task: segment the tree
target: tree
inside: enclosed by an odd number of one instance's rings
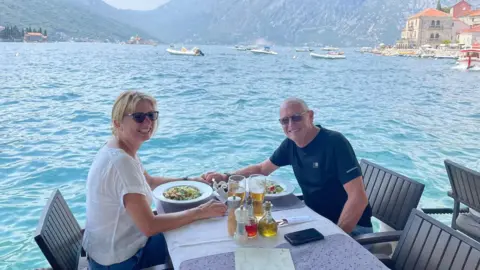
[[[440,0],[437,0],[437,5],[436,9],[440,11],[443,11],[441,5]]]
[[[38,31],[38,33],[42,33],[42,28],[40,27]]]
[[[446,13],[450,13],[451,7],[444,7],[443,6],[442,11]]]
[[[37,31],[34,27],[32,32],[34,33],[37,33]]]
[[[451,40],[444,40],[443,39],[442,44],[446,44],[447,45],[451,44]]]
[[[45,28],[44,32],[44,36],[47,36],[47,30]]]

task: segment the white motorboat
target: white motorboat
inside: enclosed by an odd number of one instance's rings
[[[277,55],[277,52],[275,52],[271,50],[270,51],[270,47],[266,46],[262,49],[253,49],[249,51],[255,54],[264,54]]]
[[[324,54],[310,53],[310,56],[313,58],[330,59],[344,59],[347,57],[342,53],[330,53]]]
[[[241,45],[236,45],[235,44],[234,49],[240,51],[244,51],[248,50],[248,48]]]
[[[315,50],[308,47],[303,47],[305,48],[296,48],[295,51],[298,52],[311,52]]]
[[[457,59],[460,57],[453,55],[436,55],[435,58],[438,59]]]
[[[199,48],[195,47],[193,49],[189,50],[183,47],[182,48],[181,50],[177,50],[172,47],[168,48],[165,50],[172,55],[176,55],[193,56],[204,56],[204,54]]]
[[[322,48],[322,50],[327,51],[335,51],[340,49],[338,48],[329,46],[325,46],[327,47]]]

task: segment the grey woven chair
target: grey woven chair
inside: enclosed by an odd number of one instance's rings
[[[403,175],[392,171],[372,162],[362,159],[360,163],[363,175],[363,180],[369,202],[372,209],[372,215],[379,220],[390,227],[394,230],[403,230],[412,209],[417,207],[424,189],[424,185]],[[393,247],[387,243],[373,245],[369,248],[371,252],[389,255],[393,252]]]
[[[34,238],[47,260],[53,269],[87,269],[87,261],[85,257],[81,257],[82,249],[81,243],[83,232],[63,197],[57,188],[50,197],[44,209],[36,230]]]
[[[460,213],[460,204],[464,204],[470,209],[480,212],[480,173],[448,160],[444,161],[452,191],[447,194],[454,199],[454,205],[452,219],[452,228],[461,232],[478,241],[480,241],[480,217],[475,216],[469,212],[465,213]]]
[[[363,159],[359,162],[362,169],[364,184],[369,201],[372,208],[372,215],[384,223],[396,230],[402,230],[406,223],[411,210],[417,207],[424,189],[425,185],[398,173],[392,171],[372,162]]]
[[[374,237],[360,237],[356,240],[364,245],[388,241],[398,240],[398,244],[394,251],[392,258],[381,256],[378,257],[388,268],[398,270],[403,269],[407,270],[416,269],[434,269],[471,270],[480,269],[480,244],[472,239],[460,233],[445,225],[417,209],[413,209],[410,215],[407,223],[403,231],[382,232]]]

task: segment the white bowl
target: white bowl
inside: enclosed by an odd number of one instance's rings
[[[193,181],[175,181],[173,182],[169,182],[161,185],[157,187],[153,190],[153,195],[156,200],[167,203],[172,204],[183,205],[201,202],[208,199],[212,196],[213,190],[210,186],[204,183]],[[200,190],[201,195],[197,198],[189,200],[174,200],[166,198],[163,194],[166,190],[178,186],[191,186],[196,188]]]
[[[268,181],[273,182],[274,182],[279,185],[284,189],[281,193],[273,194],[271,194],[265,193],[265,199],[273,199],[286,196],[291,194],[294,192],[295,188],[293,184],[287,181],[273,178],[269,178]]]

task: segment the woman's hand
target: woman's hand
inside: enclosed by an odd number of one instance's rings
[[[227,207],[225,204],[215,200],[210,200],[210,201],[201,205],[197,207],[198,211],[198,218],[201,219],[205,219],[215,217],[219,217],[224,216],[226,211],[227,211]]]
[[[205,179],[207,181],[212,182],[214,178],[217,183],[221,181],[228,181],[227,177],[225,174],[214,172],[208,172],[204,174],[202,174],[201,178]]]

